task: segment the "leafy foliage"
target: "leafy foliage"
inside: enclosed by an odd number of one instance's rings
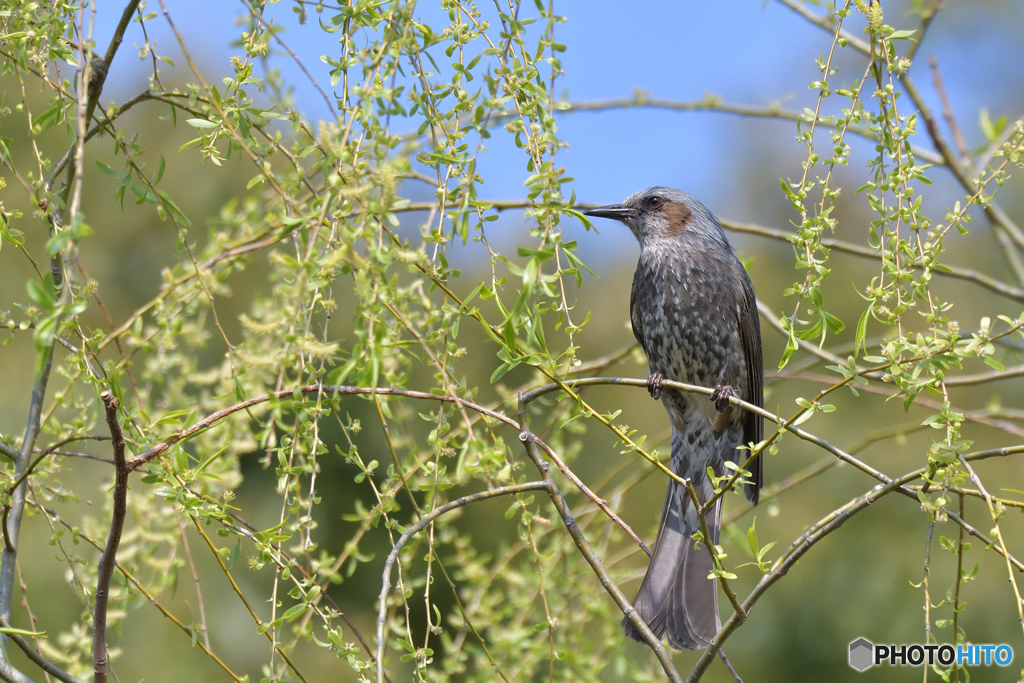
[[[397,552],[396,588],[385,595],[386,668],[393,680],[653,680],[663,665],[620,635],[620,610],[600,587],[629,577],[617,563],[640,552],[609,512],[653,470],[669,471],[641,432],[588,402],[572,382],[636,357],[634,348],[589,361],[578,339],[592,318],[576,301],[590,270],[565,228],[586,221],[561,161],[558,116],[574,107],[554,94],[563,69],[554,2],[476,4],[442,0],[444,22],[427,24],[410,0],[360,0],[339,6],[295,0],[292,7],[308,30],[333,35],[337,51],[304,65],[268,18],[267,3],[245,3],[230,72],[212,78],[190,55],[199,40],[173,28],[174,9],[129,2],[122,25],[170,21],[187,69],[187,85],[164,85],[172,61],[147,40],[139,50],[154,66],[147,90],[122,103],[106,102],[91,84],[101,59],[115,78],[117,45],[98,55],[79,5],[11,2],[2,15],[2,71],[26,134],[26,144],[0,139],[4,173],[21,187],[32,213],[0,206],[0,247],[33,265],[15,312],[0,312],[11,336],[33,336],[34,389],[17,388],[32,405],[24,437],[3,436],[6,543],[0,582],[0,612],[9,618],[21,513],[43,520],[69,581],[66,600],[79,600],[81,619],[36,641],[43,656],[79,678],[94,668],[91,631],[98,552],[105,546],[114,503],[108,490],[90,511],[78,479],[77,442],[104,439],[100,392],[114,393],[134,470],[108,621],[116,633],[136,610],[158,609],[231,679],[246,679],[218,654],[226,647],[209,635],[223,615],[199,610],[188,619],[169,606],[187,570],[203,588],[226,581],[253,618],[252,632],[266,640],[261,680],[306,679],[311,668],[362,681],[378,677],[371,632],[381,565],[408,527],[459,496],[543,479],[505,427],[515,424],[524,443],[537,436],[551,462],[569,472],[588,428],[623,455],[620,467],[586,490],[560,482],[573,517],[552,511],[555,492],[516,491],[503,503],[514,540],[492,546],[481,540],[476,505],[440,517]],[[794,213],[793,232],[759,232],[791,243],[798,274],[790,311],[774,322],[786,338],[778,377],[796,383],[809,363],[828,362],[829,383],[748,452],[775,462],[781,440],[795,435],[829,451],[828,460],[766,492],[765,501],[843,461],[882,483],[815,524],[780,552],[780,539],[763,542],[751,521],[733,554],[708,544],[724,589],[741,575],[754,582],[745,611],[815,543],[880,496],[898,490],[918,503],[929,527],[954,520],[960,537],[939,540],[958,560],[953,585],[936,606],[925,569],[926,628],[953,625],[951,640],[963,643],[961,586],[977,575],[964,565],[965,530],[1003,557],[1023,622],[1013,555],[1003,529],[1006,508],[1024,504],[990,494],[970,464],[980,456],[961,429],[969,419],[999,430],[996,420],[954,404],[951,385],[999,379],[1024,318],[996,312],[969,332],[932,285],[938,276],[972,280],[1020,303],[1024,235],[993,199],[1024,156],[1024,123],[981,115],[988,146],[956,156],[909,78],[915,49],[938,6],[918,7],[922,29],[888,26],[879,4],[848,0],[820,16],[793,0],[786,0],[832,36],[827,56],[819,57],[815,109],[766,114],[795,120],[805,154],[799,176],[779,180]],[[101,175],[117,183],[111,200],[125,220],[139,210],[173,228],[177,248],[149,302],[126,316],[111,318],[82,251],[111,225],[87,224],[81,190]],[[915,472],[892,478],[805,430],[837,409],[821,399],[843,389],[880,392],[930,411],[920,424],[906,429],[887,411],[878,441],[930,426],[935,436]],[[967,234],[980,208],[1005,248],[1019,283],[1009,284],[943,264],[950,238]],[[228,174],[244,168],[244,190],[210,215],[190,217],[164,175],[176,165]],[[866,254],[878,268],[856,291],[864,301],[856,325],[845,325],[825,296],[836,253]],[[840,173],[854,157],[853,137],[870,141],[866,177],[843,201],[866,203],[865,247],[835,240],[841,205]],[[523,199],[485,199],[480,159],[499,136],[520,150]],[[296,60],[333,117],[317,123],[295,109],[288,83],[264,62],[272,51]],[[141,133],[120,125],[136,107],[159,114],[159,131],[186,131],[189,137],[171,157],[146,151]],[[960,181],[964,194],[936,212],[921,199],[930,175],[944,167]],[[499,213],[522,209],[528,239],[493,239]],[[967,523],[964,498],[983,498],[988,518]],[[272,481],[255,500],[244,493],[261,468]],[[521,406],[520,393],[550,382],[558,389]],[[246,310],[227,320],[224,301],[244,291]],[[715,485],[723,496],[749,474],[741,467]],[[599,578],[580,550],[584,543],[611,571]],[[343,500],[342,524],[323,512],[328,495]],[[838,71],[842,51],[859,56],[853,78]],[[996,371],[981,378],[958,373],[977,360]],[[712,97],[682,108],[732,109]],[[923,125],[938,154],[917,147]],[[343,663],[332,669],[316,657],[321,649]],[[713,650],[695,665],[702,674]]]

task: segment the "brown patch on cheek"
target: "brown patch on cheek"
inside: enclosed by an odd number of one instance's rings
[[[669,202],[664,205],[663,211],[668,223],[668,233],[674,235],[680,234],[686,230],[692,215],[689,209],[681,203]]]

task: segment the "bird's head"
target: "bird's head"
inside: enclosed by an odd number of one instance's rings
[[[587,216],[615,219],[627,225],[640,243],[641,247],[666,240],[673,241],[693,237],[725,242],[725,237],[715,219],[703,205],[688,194],[680,190],[662,187],[653,187],[635,193],[619,204],[608,205],[585,211]]]

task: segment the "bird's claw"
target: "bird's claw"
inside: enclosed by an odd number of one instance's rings
[[[718,412],[724,412],[729,406],[729,397],[739,397],[731,385],[717,385],[709,397],[714,402]]]
[[[664,378],[663,374],[659,373],[653,373],[648,377],[647,386],[650,396],[656,400],[660,399],[661,393],[661,383]]]

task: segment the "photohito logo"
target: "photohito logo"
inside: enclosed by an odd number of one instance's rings
[[[938,664],[948,666],[955,662],[960,666],[1007,666],[1013,661],[1013,651],[1010,646],[1003,644],[998,645],[986,644],[955,646],[947,644],[874,645],[862,636],[849,644],[849,665],[857,671],[862,672],[873,666],[886,662],[892,666],[914,666]]]

